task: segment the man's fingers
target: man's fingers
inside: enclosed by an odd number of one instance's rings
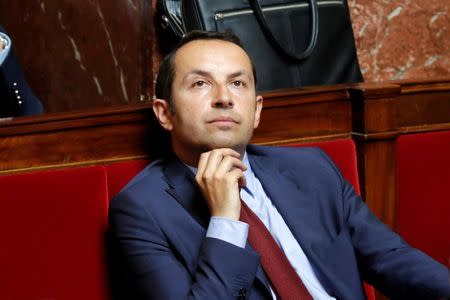
[[[228,155],[236,157],[240,157],[240,154],[236,151],[230,148],[218,148],[220,149],[215,149],[211,151],[214,152],[218,152],[222,154],[222,156],[228,156]]]
[[[208,152],[201,155],[199,163],[198,172],[199,176],[209,178],[213,176],[216,172],[223,159],[226,157],[232,157],[239,158],[240,154],[235,151],[231,149],[225,148],[217,149]]]
[[[200,155],[199,162],[197,168],[197,175],[200,176],[204,173],[206,167],[208,162],[209,156],[211,152],[205,152]]]
[[[242,170],[237,168],[229,172],[230,180],[238,183],[238,187],[241,188],[246,186],[246,180],[245,175],[244,175]]]
[[[217,168],[217,173],[215,174],[225,174],[236,168],[241,170],[244,171],[248,168],[246,166],[240,159],[230,156],[225,156],[219,164]]]
[[[243,175],[243,176],[239,178],[238,183],[239,184],[239,188],[243,188],[246,187],[247,184],[245,175]]]
[[[204,153],[200,156],[196,180],[201,190],[210,209],[211,215],[228,217],[237,220],[239,217],[240,200],[239,193],[239,187],[245,185],[245,178],[243,172],[246,168],[240,159],[240,154],[231,149],[217,149]]]

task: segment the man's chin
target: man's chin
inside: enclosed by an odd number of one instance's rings
[[[230,142],[223,141],[221,142],[216,142],[209,145],[209,150],[212,150],[222,148],[227,148],[232,149],[240,153],[244,151],[245,151],[247,144],[242,143]]]
[[[208,151],[221,148],[229,148],[241,153],[245,150],[249,142],[250,138],[246,139],[240,133],[239,135],[234,132],[215,132],[210,134],[207,142],[205,145]]]

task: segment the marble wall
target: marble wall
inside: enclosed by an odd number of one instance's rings
[[[450,77],[450,0],[348,0],[351,12],[354,32],[360,64],[364,77],[366,81],[380,81],[394,79],[430,79],[440,77]]]

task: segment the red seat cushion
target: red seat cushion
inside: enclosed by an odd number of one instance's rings
[[[397,145],[398,194],[397,211],[397,231],[413,246],[422,250],[447,266],[450,255],[450,163],[450,131],[405,135],[398,138]]]
[[[0,299],[107,299],[104,236],[107,226],[107,206],[106,175],[104,167],[95,167],[81,168],[0,176],[0,233],[2,246],[0,248]]]

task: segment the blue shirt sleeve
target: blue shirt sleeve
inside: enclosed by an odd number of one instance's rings
[[[248,234],[248,224],[240,221],[236,221],[228,218],[222,217],[211,217],[207,231],[206,237],[219,239],[223,241],[227,242],[239,247],[244,248],[247,240]]]
[[[11,46],[11,41],[9,37],[5,33],[1,32],[0,33],[0,37],[6,40],[7,42],[7,47],[5,49],[1,50],[0,51],[0,67],[6,58],[10,50]]]

